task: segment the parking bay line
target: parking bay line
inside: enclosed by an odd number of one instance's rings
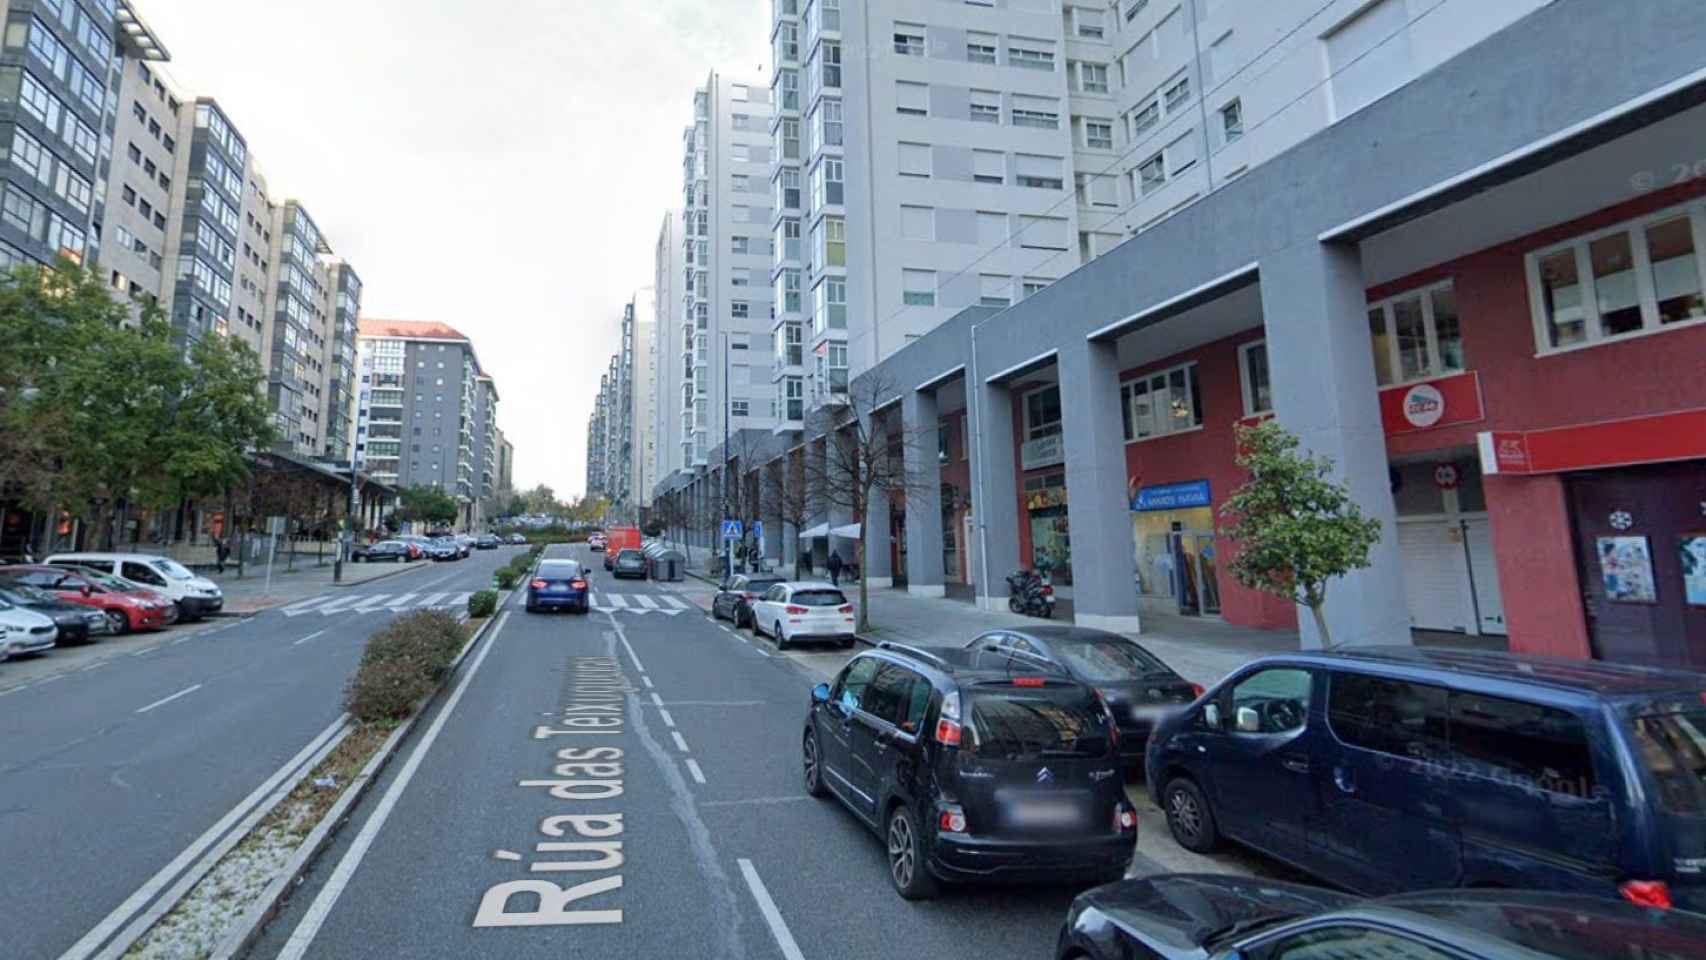
[[[737,862],[753,896],[783,955],[786,960],[804,960],[804,956],[791,934],[777,907],[749,859],[739,858]]]
[[[197,683],[178,692],[154,702],[135,711],[138,714],[146,713],[198,690],[202,688],[203,684]]]

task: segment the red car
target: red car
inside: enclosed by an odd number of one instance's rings
[[[176,606],[171,598],[128,580],[90,570],[52,566],[19,566],[0,566],[0,578],[50,591],[61,600],[98,608],[105,614],[114,634],[123,634],[135,630],[162,629],[177,620]]]

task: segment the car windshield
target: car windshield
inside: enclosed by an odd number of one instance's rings
[[[1640,715],[1633,719],[1634,741],[1656,787],[1660,805],[1671,812],[1706,816],[1706,708]]]
[[[1115,682],[1139,680],[1161,673],[1172,673],[1165,665],[1137,645],[1128,641],[1110,639],[1085,642],[1061,642],[1054,644],[1054,650],[1059,660],[1081,678],[1091,682]]]
[[[194,574],[188,569],[174,560],[164,559],[156,563],[157,567],[165,572],[167,576],[177,580],[186,580],[194,578]]]
[[[789,601],[797,606],[824,608],[822,607],[834,607],[846,604],[847,600],[844,594],[837,590],[810,589],[795,591]]]
[[[972,701],[969,731],[972,752],[982,755],[1014,759],[1032,757],[1088,757],[1106,755],[1110,746],[1103,712],[1097,709],[1079,687],[1053,689],[1040,688],[977,694]]]
[[[21,584],[5,584],[0,586],[0,599],[13,604],[29,604],[46,602],[54,599],[50,595],[35,588]]]

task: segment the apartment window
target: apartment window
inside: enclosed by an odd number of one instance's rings
[[[1082,38],[1095,39],[1102,39],[1105,34],[1103,11],[1081,7],[1074,7],[1073,16],[1077,35]]]
[[[1106,95],[1109,91],[1108,68],[1105,64],[1079,63],[1079,81],[1080,89],[1086,93]]]
[[[904,305],[913,306],[936,306],[936,276],[935,271],[907,269],[902,270],[902,297]]]
[[[1253,416],[1273,412],[1271,383],[1264,339],[1239,346],[1238,353],[1245,416]]]
[[[896,105],[898,114],[910,116],[928,116],[929,88],[927,84],[902,81],[896,81]]]
[[[143,156],[138,146],[133,142],[127,145],[127,156],[132,164],[141,164]]]
[[[1061,173],[1062,160],[1058,157],[1019,154],[1015,156],[1015,182],[1020,186],[1027,187],[1059,190],[1064,189],[1064,183]]]
[[[841,71],[841,49],[839,44],[825,41],[821,46],[820,50],[822,58],[822,85],[826,88],[839,88],[842,82]]]
[[[1007,52],[1009,65],[1018,67],[1052,72],[1054,67],[1054,54],[1052,50],[1035,47],[1020,46],[1009,44]]]
[[[742,399],[732,399],[730,402],[730,414],[731,418],[746,418],[749,414],[749,401]]]
[[[894,36],[894,49],[897,54],[908,56],[923,57],[925,52],[925,28],[921,25],[896,23]]]
[[[1019,228],[1016,237],[1021,248],[1064,251],[1070,249],[1070,236],[1069,221],[1063,217],[1021,215]]]
[[[979,305],[993,307],[1005,307],[1011,304],[1011,278],[1003,275],[980,275],[980,294]]]
[[[750,306],[749,301],[735,300],[730,303],[731,317],[735,319],[747,319],[750,315]]]
[[[1158,103],[1153,100],[1132,115],[1132,127],[1133,139],[1157,124],[1160,118],[1160,108]]]
[[[1138,167],[1138,173],[1140,180],[1140,193],[1145,196],[1164,186],[1166,179],[1163,153],[1157,153]]]
[[[814,111],[819,127],[819,137],[823,146],[839,146],[843,144],[843,105],[841,99],[827,98],[822,100]]]
[[[845,219],[841,217],[832,216],[823,218],[820,224],[823,230],[824,244],[821,253],[820,265],[844,267],[846,263],[846,246]]]
[[[1702,304],[1702,276],[1706,271],[1695,239],[1706,226],[1706,213],[1698,206],[1689,210],[1672,209],[1530,254],[1527,263],[1537,339],[1541,352],[1596,343],[1660,330],[1706,317]]]
[[[1382,386],[1433,377],[1466,369],[1460,325],[1453,286],[1448,281],[1422,290],[1408,292],[1368,306],[1368,315],[1377,381]]]
[[[1048,279],[1027,277],[1023,279],[1021,288],[1023,298],[1028,298],[1040,292],[1053,281]]]
[[[844,160],[825,157],[814,166],[811,176],[813,204],[814,208],[820,210],[828,205],[841,205],[844,201]]]
[[[969,111],[970,120],[981,122],[999,124],[1001,113],[1001,94],[996,91],[970,90]]]
[[[750,237],[736,235],[731,237],[731,253],[738,255],[744,255],[749,253],[750,243]]]
[[[901,236],[907,239],[934,240],[934,208],[926,206],[901,205],[900,212]]]
[[[820,334],[830,329],[845,329],[847,320],[846,307],[846,279],[826,276],[814,289],[814,331]]]
[[[777,275],[776,282],[777,297],[776,302],[779,308],[785,312],[800,313],[802,305],[801,284],[801,272],[795,269],[784,269]]]
[[[973,180],[980,183],[999,184],[1005,183],[1005,155],[999,151],[973,150]]]
[[[1165,109],[1170,113],[1180,108],[1190,96],[1190,77],[1186,75],[1180,77],[1164,89],[1162,96]]]
[[[796,218],[784,218],[778,222],[776,231],[778,242],[775,247],[776,255],[782,260],[798,260],[800,256],[800,220]]]
[[[784,119],[778,126],[778,137],[780,141],[780,154],[783,159],[800,159],[800,125],[798,120]]]
[[[966,49],[966,56],[967,60],[974,63],[991,64],[997,63],[997,49],[992,43],[968,42]]]
[[[731,178],[731,188],[733,192],[742,193],[750,192],[750,176],[743,174],[734,174]]]
[[[926,177],[931,176],[931,147],[926,144],[899,142],[897,146],[898,150],[898,171],[901,176]]]
[[[1176,177],[1197,163],[1197,144],[1193,131],[1177,139],[1167,146],[1165,151],[1167,172],[1168,177]]]
[[[1090,149],[1112,150],[1114,145],[1113,138],[1113,128],[1111,122],[1098,120],[1086,120],[1083,125],[1084,137],[1084,146]]]
[[[171,135],[167,134],[162,136],[161,140],[163,148],[169,153],[175,152],[175,140]]]
[[[1201,405],[1199,388],[1195,378],[1195,363],[1179,367],[1127,381],[1121,385],[1122,417],[1127,442],[1191,430],[1201,426]]]
[[[779,105],[782,109],[799,110],[799,76],[797,70],[789,69],[782,69],[777,72],[779,91]]]
[[[784,378],[784,385],[787,419],[795,421],[803,420],[803,404],[804,398],[803,379],[798,376],[789,376]]]
[[[1240,99],[1234,99],[1220,109],[1222,123],[1224,142],[1229,144],[1241,138],[1243,134],[1243,125],[1241,103]]]
[[[798,209],[801,205],[800,172],[795,168],[780,168],[776,182],[777,194],[775,198],[779,207],[792,209]]]

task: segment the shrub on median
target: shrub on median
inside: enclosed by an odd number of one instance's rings
[[[420,610],[398,617],[369,637],[362,659],[346,691],[346,710],[361,721],[398,720],[405,718],[422,698],[429,694],[445,676],[464,642],[463,626],[448,611]]]
[[[495,613],[497,602],[497,591],[488,589],[479,591],[470,596],[468,602],[468,613],[471,618],[488,617]]]

